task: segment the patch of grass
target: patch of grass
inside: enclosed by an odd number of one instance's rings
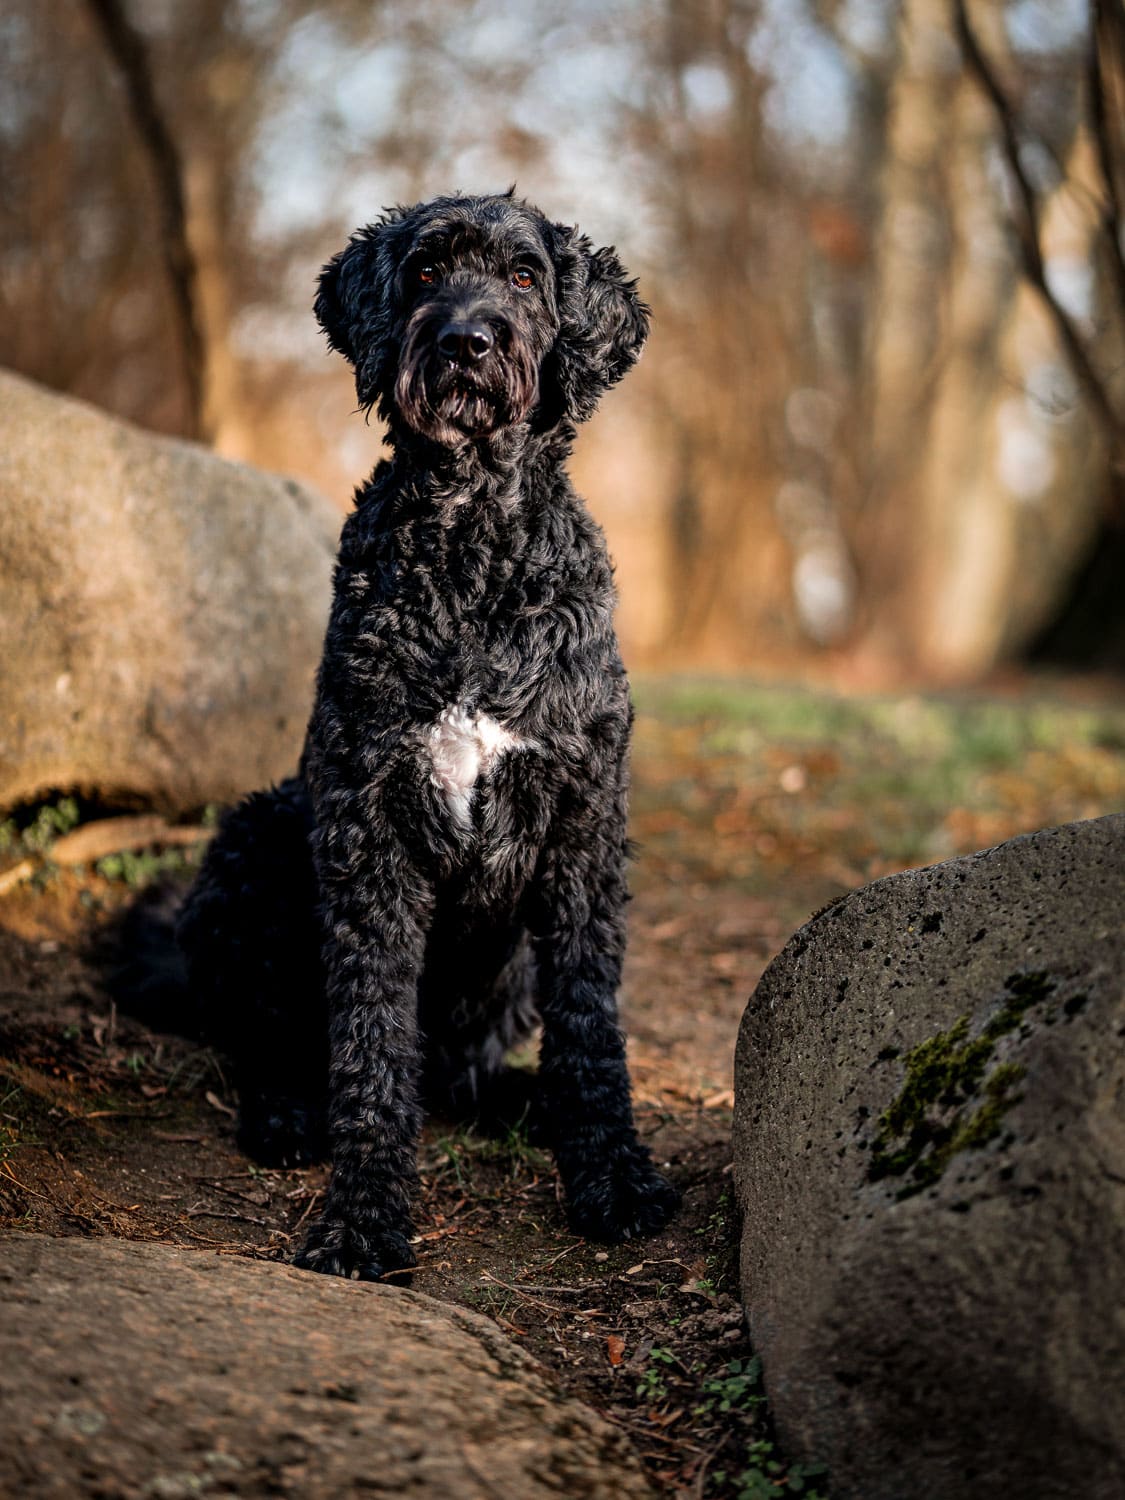
[[[531,1143],[525,1126],[521,1123],[510,1127],[500,1136],[483,1136],[466,1126],[434,1139],[430,1149],[437,1161],[431,1160],[430,1170],[452,1173],[459,1188],[467,1192],[475,1192],[474,1169],[477,1165],[487,1164],[500,1167],[508,1181],[551,1172],[551,1162],[549,1156]]]
[[[1020,832],[1115,810],[1125,796],[1125,768],[1115,747],[1125,741],[1125,713],[1114,705],[1086,708],[1048,700],[988,699],[970,696],[844,697],[824,691],[727,679],[640,679],[634,683],[638,712],[635,753],[634,831],[650,868],[674,864],[677,878],[737,880],[748,892],[772,892],[783,869],[791,890],[797,876],[817,879],[813,902],[821,901],[830,881],[838,890],[898,870],[995,844]]]
[[[750,749],[756,744],[835,742],[872,734],[895,745],[904,756],[943,759],[952,756],[980,766],[1014,765],[1031,749],[1054,750],[1064,746],[1087,745],[1115,749],[1125,742],[1125,715],[1119,707],[1083,708],[1046,699],[1008,700],[969,696],[912,695],[887,697],[843,696],[824,690],[780,684],[761,684],[745,680],[640,676],[632,678],[637,711],[672,725],[704,725],[713,747]]]
[[[521,1122],[509,1127],[502,1136],[483,1138],[479,1148],[479,1154],[483,1159],[495,1161],[505,1166],[509,1177],[551,1170],[551,1161],[549,1155],[532,1144],[525,1124]]]

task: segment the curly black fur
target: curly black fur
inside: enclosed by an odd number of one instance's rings
[[[209,1029],[235,1053],[244,1147],[267,1161],[302,1161],[330,1145],[333,1169],[326,1202],[295,1263],[318,1271],[375,1279],[409,1266],[416,1143],[424,1104],[484,1115],[513,1105],[504,1053],[540,1019],[544,1032],[535,1101],[539,1126],[555,1152],[576,1231],[610,1241],[657,1231],[679,1200],[637,1140],[616,1001],[624,943],[627,763],[632,708],[612,624],[614,589],[603,537],[570,485],[564,466],[578,423],[637,359],[647,332],[647,311],[616,257],[511,196],[447,198],[390,213],[357,233],[321,275],[315,310],[332,346],[353,364],[359,400],[384,418],[394,456],[375,468],[343,529],[331,616],[304,755],[296,778],[246,800],[222,823],[177,928]]]

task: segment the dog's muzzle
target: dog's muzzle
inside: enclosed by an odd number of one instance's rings
[[[537,361],[509,322],[500,314],[488,317],[430,311],[414,319],[408,328],[395,387],[396,404],[405,421],[418,432],[444,445],[456,447],[524,420],[538,396]]]

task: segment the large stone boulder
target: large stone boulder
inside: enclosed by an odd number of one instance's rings
[[[0,371],[0,808],[59,789],[138,797],[170,812],[225,800],[289,772],[299,752],[329,607],[331,572],[341,518],[326,501],[294,482],[218,458],[199,445],[158,437]]]
[[[187,1500],[202,1495],[334,1497],[411,1495],[419,1500],[651,1500],[652,1493],[628,1441],[606,1421],[550,1385],[541,1368],[484,1318],[410,1292],[313,1275],[283,1266],[152,1244],[13,1236],[0,1242],[0,1494],[43,1497],[118,1496],[126,1500]]]
[[[984,1495],[1103,1500],[1125,1494],[1125,815],[1030,834],[982,853],[881,880],[825,909],[797,933],[763,976],[744,1016],[736,1053],[734,1147],[736,1182],[743,1215],[742,1285],[751,1328],[782,1441],[794,1458],[826,1461],[837,1500],[966,1500]]]

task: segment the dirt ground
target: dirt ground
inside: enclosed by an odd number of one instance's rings
[[[764,966],[803,919],[832,896],[891,870],[989,844],[1027,829],[1112,810],[1125,802],[1125,712],[1112,704],[1089,710],[1031,701],[935,708],[918,699],[858,708],[778,690],[712,693],[654,686],[642,693],[635,756],[634,832],[640,844],[623,999],[641,1131],[684,1194],[683,1212],[658,1239],[605,1250],[567,1232],[554,1167],[520,1135],[491,1141],[439,1120],[429,1122],[422,1146],[415,1289],[482,1311],[549,1367],[563,1386],[626,1428],[664,1494],[701,1497],[824,1496],[824,1482],[777,1452],[737,1296],[737,1220],[730,1179],[731,1068],[738,1020]],[[221,1058],[185,1039],[155,1033],[115,1010],[105,986],[103,934],[149,870],[119,859],[72,869],[31,849],[32,876],[0,894],[0,1223],[13,1230],[157,1240],[267,1259],[286,1259],[321,1200],[325,1170],[261,1171],[234,1146],[235,1103]],[[10,828],[0,871],[27,857],[28,812]],[[171,860],[189,879],[193,848]]]

